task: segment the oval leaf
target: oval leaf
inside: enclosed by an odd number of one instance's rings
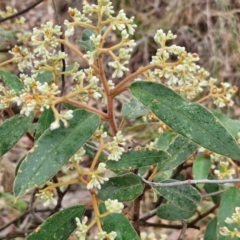
[[[125,103],[123,106],[121,111],[124,118],[130,119],[131,118],[137,118],[141,116],[146,115],[151,111],[147,108],[139,101],[135,98],[134,97],[130,99],[129,102]]]
[[[201,197],[200,193],[193,187],[190,185],[181,185],[183,186],[165,187],[159,187],[155,189],[161,194],[161,195],[179,208],[186,211],[191,211],[191,212],[196,210],[198,204],[200,203]],[[163,183],[172,182],[176,182],[176,180],[165,180],[167,181],[163,181]]]
[[[158,139],[156,145],[157,148],[162,150],[166,150],[169,145],[173,140],[176,136],[176,134],[173,130],[169,130],[167,131],[162,133]]]
[[[161,171],[156,174],[154,178],[154,182],[161,182],[163,181],[171,178],[172,175],[173,177],[173,170],[168,170],[166,171]]]
[[[41,136],[34,146],[30,151],[25,159],[19,168],[17,176],[15,180],[14,192],[17,197],[23,194],[28,190],[34,187],[35,185],[39,185],[43,184],[54,176],[68,159],[90,138],[97,128],[99,124],[100,120],[98,116],[94,114],[84,110],[77,110],[73,112],[74,116],[69,122],[69,127],[65,128],[66,127],[62,126],[58,129],[52,131],[49,129]]]
[[[217,117],[224,127],[236,138],[238,138],[238,134],[240,131],[240,121],[238,120],[231,119],[229,118],[225,115],[215,110],[210,111],[213,113],[215,117]]]
[[[193,178],[196,180],[205,179],[207,178],[209,173],[211,169],[211,162],[209,157],[198,156],[194,161],[193,164]],[[200,188],[204,186],[204,184],[198,184],[198,188],[199,186]]]
[[[37,140],[45,131],[46,130],[50,127],[51,123],[53,122],[55,118],[54,119],[54,114],[51,108],[47,109],[44,109],[43,113],[42,113],[40,118],[38,122],[35,138]]]
[[[0,70],[0,77],[7,86],[11,89],[16,91],[17,92],[21,91],[22,90],[24,86],[22,82],[20,81],[18,77],[8,72]]]
[[[132,168],[138,168],[146,166],[149,166],[166,160],[169,156],[166,152],[154,150],[150,150],[146,149],[145,150],[141,150],[137,151],[132,150],[121,155],[121,159],[118,161],[112,161],[110,160],[106,163],[109,168],[116,170],[120,170]]]
[[[166,149],[166,153],[167,151],[169,155],[170,153],[170,157],[164,161],[163,161],[158,164],[158,168],[160,171],[164,171],[175,168],[188,159],[194,152],[197,148],[198,146],[190,140],[180,135],[178,135],[173,141]]]
[[[98,197],[103,200],[112,199],[116,199],[121,202],[131,201],[138,197],[143,192],[144,186],[142,182],[141,178],[134,174],[130,173],[126,173],[124,174],[116,176],[118,177],[113,177],[108,180],[101,185],[101,189],[99,191]]]
[[[44,240],[66,240],[75,229],[77,227],[75,219],[76,217],[81,218],[85,211],[85,207],[80,205],[78,206],[74,206],[61,211],[51,216],[41,225],[32,233],[25,239],[30,240],[37,240],[35,239]]]
[[[50,82],[54,80],[54,77],[52,72],[50,71],[44,71],[39,73],[38,72],[36,79],[38,81],[42,83],[46,82]]]
[[[222,195],[221,202],[217,218],[217,239],[220,240],[227,240],[229,239],[236,240],[240,238],[234,237],[230,238],[230,236],[228,237],[221,235],[220,234],[220,228],[225,226],[231,231],[235,230],[234,229],[234,228],[238,228],[238,226],[236,223],[228,224],[225,221],[227,217],[231,218],[233,213],[235,213],[235,207],[239,207],[240,206],[239,202],[240,196],[240,190],[234,187],[231,187]]]
[[[204,235],[204,240],[210,240],[217,239],[216,230],[217,232],[217,217],[213,217],[215,218],[211,219],[208,224]]]
[[[82,33],[82,40],[79,40],[78,43],[79,45],[84,47],[87,50],[85,51],[90,51],[90,52],[94,51],[96,47],[95,48],[94,42],[89,38],[93,35],[97,36],[97,33],[91,29],[85,29]]]
[[[166,220],[173,221],[179,221],[185,219],[187,219],[193,216],[196,212],[197,211],[191,211],[193,212],[187,211],[185,211],[179,208],[172,204],[164,204],[159,207],[158,206],[157,213],[156,213],[158,217]]]
[[[134,96],[138,98],[144,105],[151,109],[156,116],[178,133],[190,139],[194,142],[212,151],[231,158],[240,160],[240,149],[232,135],[228,132],[214,115],[200,104],[192,103],[188,102],[179,95],[169,88],[161,84],[149,82],[135,82],[129,87]]]
[[[29,115],[28,117],[20,115],[16,115],[5,121],[4,121],[2,125],[0,125],[0,137],[1,135],[0,144],[0,157],[13,147],[22,136],[27,132],[28,128],[31,123],[33,119],[33,114]]]
[[[105,231],[109,234],[112,230],[113,231],[117,233],[117,237],[113,240],[139,240],[139,238],[136,232],[129,221],[123,214],[113,213],[103,218],[102,219],[103,226]],[[105,204],[103,203],[101,203],[99,207],[100,209],[100,213],[103,214],[106,212]]]

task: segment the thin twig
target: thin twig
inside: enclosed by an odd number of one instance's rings
[[[202,198],[212,197],[213,196],[221,194],[225,192],[225,190],[220,190],[218,191],[206,194],[201,195]]]
[[[36,193],[38,192],[38,188],[34,188],[34,190],[32,192],[29,206],[30,214],[31,212],[32,216],[39,220],[42,224],[45,220],[36,214],[34,210],[33,205],[36,199]]]
[[[217,204],[215,205],[207,211],[202,214],[199,214],[199,216],[188,224],[188,228],[194,226],[195,226],[196,223],[207,216],[211,213],[215,211],[219,206],[219,204]]]
[[[84,144],[84,145],[89,148],[95,151],[98,151],[98,148],[91,145],[87,143]],[[105,150],[103,150],[102,153],[107,156],[109,156],[109,153]]]
[[[183,238],[187,228],[187,224],[185,220],[180,221],[182,222],[182,229],[180,234],[177,240],[183,240]]]
[[[70,187],[70,186],[69,184],[63,192],[60,189],[60,187],[56,187],[57,194],[58,196],[57,203],[55,207],[51,213],[51,215],[57,212],[61,209],[62,205],[62,202],[63,198],[69,189]],[[59,182],[56,176],[53,177],[53,182],[55,183],[59,183]]]
[[[28,214],[30,214],[32,210],[28,209],[30,210],[28,210],[16,218],[11,221],[0,228],[0,232],[1,231],[5,229],[10,226],[10,225],[15,223],[17,222],[22,218]],[[49,209],[34,209],[34,212],[49,212],[50,210],[50,212],[53,210]]]
[[[0,23],[4,22],[11,19],[15,18],[27,12],[32,9],[39,4],[45,0],[38,0],[38,1],[30,5],[25,9],[17,13],[2,19],[0,19]]]
[[[152,223],[141,221],[138,223],[142,226],[149,227],[158,227],[172,229],[182,229],[182,225],[174,225],[168,224],[156,223]],[[200,227],[199,226],[191,225],[191,226],[189,225],[186,227],[200,230]]]
[[[217,180],[211,180],[207,179],[199,180],[191,180],[179,181],[168,183],[161,183],[163,182],[157,183],[148,181],[143,178],[142,179],[144,182],[152,187],[156,188],[157,187],[168,187],[181,186],[185,185],[202,184],[219,184],[232,183],[236,183],[240,182],[240,179],[235,179]]]
[[[154,209],[144,214],[139,217],[139,220],[146,220],[152,217],[156,214],[157,210],[157,209],[158,208]]]

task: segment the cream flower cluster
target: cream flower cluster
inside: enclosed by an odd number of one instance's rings
[[[54,193],[53,195],[52,190],[45,190],[47,191],[43,191],[40,193],[35,195],[37,196],[41,197],[39,198],[42,199],[44,202],[44,204],[42,205],[46,206],[50,205],[52,203],[55,205],[57,205],[57,201],[54,197]]]
[[[227,106],[233,106],[234,103],[232,99],[231,99],[233,95],[237,92],[238,88],[236,87],[232,87],[229,83],[223,82],[225,83],[221,83],[221,87],[219,88],[215,87],[212,91],[212,94],[213,96],[216,100],[214,102],[217,106],[221,108]]]
[[[85,16],[87,15],[91,16],[95,12],[103,18],[105,15],[108,19],[102,23],[101,27],[105,27],[106,24],[110,24],[113,30],[120,30],[122,38],[121,42],[115,46],[109,49],[111,55],[114,59],[114,61],[108,63],[108,65],[115,69],[112,75],[113,78],[118,77],[122,77],[125,71],[129,70],[126,66],[130,57],[130,53],[135,45],[134,40],[129,40],[129,34],[133,36],[135,29],[137,26],[134,22],[134,16],[128,19],[124,11],[121,9],[116,17],[112,16],[113,12],[114,14],[113,7],[111,1],[107,0],[98,0],[98,5],[93,4],[91,5],[86,2],[88,1],[83,1],[83,13],[82,13],[76,9],[69,8],[69,15],[73,18],[73,22],[70,22],[66,19],[64,23],[68,29],[65,32],[65,36],[70,36],[74,34],[74,27],[77,26],[90,27],[88,28],[94,29],[95,27],[89,23],[93,22]],[[83,56],[88,59],[90,65],[94,64],[95,59],[101,51],[108,51],[103,48],[104,42],[101,35],[96,33],[91,35],[90,38],[91,41],[94,45],[94,49],[89,51],[89,48]],[[113,53],[113,49],[114,51],[118,50],[118,54]]]
[[[72,119],[73,117],[73,110],[69,110],[63,114],[59,114],[58,112],[55,112],[55,120],[52,124],[51,122],[50,129],[53,130],[54,130],[60,127],[60,121],[63,122],[64,126],[67,127],[69,126],[68,120]]]
[[[18,67],[21,72],[23,72],[23,69],[28,68],[32,69],[31,68],[33,67],[32,60],[34,59],[34,55],[27,50],[29,49],[20,46],[16,46],[11,50],[8,52],[14,56],[14,62],[16,62]]]
[[[158,49],[156,55],[152,57],[151,64],[157,67],[152,71],[148,71],[148,80],[153,81],[166,81],[167,85],[177,91],[181,94],[189,99],[192,99],[196,97],[202,92],[204,88],[208,87],[211,92],[211,96],[214,100],[214,102],[218,107],[231,106],[233,105],[233,101],[231,99],[234,93],[238,90],[237,87],[233,87],[228,83],[221,83],[221,87],[217,88],[214,84],[216,83],[216,79],[210,78],[209,80],[205,79],[209,76],[209,73],[205,70],[196,64],[195,62],[199,60],[199,56],[195,53],[187,53],[184,47],[180,47],[175,45],[170,46],[166,46],[166,41],[175,39],[177,35],[173,35],[171,31],[166,34],[160,28],[157,32],[153,39],[162,47]],[[177,62],[172,62],[170,58],[172,54],[177,57]]]
[[[117,237],[117,233],[113,231],[109,233],[105,232],[106,231],[102,231],[98,233],[94,238],[94,239],[99,240],[103,240],[107,239],[109,240],[113,240]]]
[[[90,67],[90,68],[78,71],[72,74],[72,77],[74,82],[74,86],[72,87],[72,91],[76,91],[79,93],[75,96],[82,102],[85,103],[89,100],[89,96],[90,97],[96,100],[102,98],[103,94],[103,88],[99,86],[99,78],[94,74],[94,70]],[[88,85],[85,84],[87,83]]]
[[[8,91],[2,91],[3,95],[1,96],[0,97],[0,104],[1,108],[5,108],[10,106],[10,104],[15,103],[19,106],[22,105],[21,112],[19,113],[29,116],[29,114],[35,110],[38,110],[43,111],[45,107],[46,108],[50,107],[55,96],[59,94],[60,92],[58,88],[54,83],[50,84],[46,83],[41,83],[35,80],[36,75],[33,75],[30,77],[26,75],[22,74],[20,75],[20,79],[24,84],[24,89],[21,91],[17,93],[12,90]],[[10,98],[11,95],[11,100]]]
[[[97,5],[93,4],[91,5],[85,0],[84,0],[83,5],[83,13],[90,16],[94,13],[101,11],[102,14],[109,18],[112,15],[110,14],[114,14],[114,12],[112,4],[109,0],[100,0],[96,1],[99,3]]]
[[[121,213],[123,208],[124,208],[124,207],[123,203],[119,202],[117,201],[119,200],[114,199],[116,200],[107,199],[109,200],[107,200],[104,202],[107,210],[108,211],[111,213]]]
[[[232,179],[234,174],[235,174],[235,169],[229,165],[229,163],[227,157],[215,153],[211,153],[210,156],[211,161],[212,163],[212,167],[214,170],[214,174],[219,178],[217,179]],[[217,169],[214,169],[215,167]]]
[[[70,163],[77,163],[79,164],[83,159],[83,157],[86,152],[84,148],[82,146],[69,160]]]
[[[35,28],[33,29],[32,44],[37,47],[34,49],[34,53],[38,56],[44,56],[48,55],[48,48],[51,47],[56,48],[58,45],[58,43],[56,35],[59,36],[62,34],[61,29],[61,27],[57,25],[53,26],[53,22],[47,22],[46,24],[42,24],[40,28]]]
[[[231,238],[238,237],[238,238],[240,237],[240,233],[239,229],[235,228],[234,229],[233,231],[229,230],[228,227],[225,226],[220,228],[220,234],[224,236],[230,236]],[[235,207],[235,211],[232,215],[231,218],[226,218],[225,223],[230,224],[234,224],[234,223],[238,224],[239,227],[240,225],[240,207]]]
[[[87,223],[88,219],[85,215],[82,220],[82,222],[77,216],[75,219],[77,226],[77,231],[75,233],[77,236],[79,240],[86,240],[86,236],[89,229]],[[99,240],[103,240],[107,239],[110,240],[114,240],[116,238],[117,234],[117,233],[113,231],[109,233],[108,233],[104,231],[100,231],[94,238],[94,239]]]
[[[99,189],[101,189],[101,184],[105,183],[103,182],[110,180],[106,177],[99,176],[102,174],[106,171],[106,164],[104,163],[100,163],[98,166],[97,170],[91,174],[91,179],[89,183],[87,185],[87,189],[93,189],[95,187]]]
[[[124,139],[122,134],[121,131],[119,131],[114,138],[114,141],[112,142],[107,143],[107,150],[111,151],[110,152],[109,157],[108,155],[108,160],[112,160],[117,161],[119,160],[122,154],[125,150],[123,146],[125,146],[125,139]]]
[[[79,239],[80,240],[84,240],[86,239],[86,235],[88,230],[88,227],[86,223],[87,223],[88,219],[85,215],[82,221],[79,221],[81,220],[77,217],[75,218],[78,229],[77,230],[75,233]]]
[[[17,9],[13,8],[10,6],[6,6],[6,10],[4,11],[0,11],[0,16],[3,18],[5,18],[12,15],[16,14],[18,12]]]

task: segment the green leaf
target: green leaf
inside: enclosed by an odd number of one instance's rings
[[[231,119],[229,118],[225,115],[215,110],[210,111],[213,113],[215,117],[217,117],[224,127],[236,138],[238,138],[238,134],[240,131],[240,121],[238,120]]]
[[[69,122],[69,127],[65,128],[63,125],[59,128],[52,131],[49,129],[40,137],[34,146],[29,152],[27,156],[20,166],[16,179],[15,178],[14,190],[16,197],[17,197],[23,194],[33,187],[43,184],[54,176],[68,159],[90,138],[97,128],[100,122],[99,116],[84,110],[76,110],[73,112],[74,116]]]
[[[0,34],[0,39],[4,41],[3,43],[1,42],[0,41],[0,46],[2,47],[1,45],[4,44],[4,42],[8,42],[9,43],[11,41],[17,41],[17,39],[15,35],[15,32],[11,30],[7,30],[1,29]]]
[[[123,214],[113,213],[103,218],[102,219],[103,227],[106,232],[109,233],[113,231],[117,233],[117,238],[116,236],[115,240],[139,240],[139,238],[136,232],[129,221]],[[102,202],[99,206],[100,210],[100,213],[103,214],[106,212],[105,204],[103,203]]]
[[[44,109],[43,113],[42,113],[40,118],[38,122],[36,133],[35,139],[37,140],[45,131],[46,130],[50,127],[51,123],[53,122],[55,118],[54,119],[54,114],[51,108],[47,109]]]
[[[207,193],[211,193],[219,191],[220,189],[218,184],[204,184],[204,188],[206,192]],[[217,195],[211,197],[213,201],[215,204],[219,204],[221,200],[221,194]],[[216,178],[211,175],[207,178],[209,179],[216,180]]]
[[[217,217],[213,217],[215,218],[211,219],[208,224],[204,235],[204,240],[210,240],[217,239],[216,231],[217,229]]]
[[[156,145],[156,147],[162,150],[166,150],[166,149],[176,136],[175,132],[171,130],[169,130],[167,131],[162,133],[158,139]]]
[[[4,123],[0,125],[0,134],[1,138],[0,139],[0,157],[13,147],[22,136],[27,132],[28,128],[31,123],[33,119],[33,114],[29,115],[28,117],[20,115],[14,115],[16,116],[10,118],[3,122]]]
[[[73,110],[82,109],[78,107],[73,105],[66,102],[63,103],[63,104],[65,108],[70,109],[68,110],[72,110],[75,111]]]
[[[124,118],[130,119],[131,118],[137,118],[141,116],[146,115],[151,111],[147,108],[139,101],[135,98],[133,96],[127,103],[123,104],[123,106],[121,112]]]
[[[235,159],[240,159],[240,149],[232,135],[228,132],[214,115],[200,104],[192,103],[188,102],[179,95],[169,88],[161,84],[150,82],[135,82],[130,87],[132,94],[136,97],[146,106],[151,109],[156,116],[178,133],[190,139],[194,142],[214,152]]]
[[[76,206],[73,206],[63,210],[51,216],[41,225],[25,239],[28,240],[37,240],[35,239],[42,240],[67,240],[70,235],[76,228],[77,227],[75,219],[77,217],[81,219],[81,218],[85,211],[85,207],[80,205]]]
[[[8,72],[0,70],[0,77],[7,86],[11,89],[16,91],[17,92],[21,91],[24,87],[23,83],[20,81],[18,77]]]
[[[101,189],[99,191],[98,197],[103,200],[112,199],[116,199],[121,202],[131,201],[135,199],[140,195],[142,194],[144,187],[141,178],[134,174],[130,173],[124,173],[126,174],[122,174],[115,177],[109,178],[109,180],[105,182],[101,185]]]
[[[162,161],[165,161],[169,156],[166,152],[162,151],[144,149],[144,150],[135,151],[133,150],[126,152],[121,155],[121,159],[118,161],[114,161],[110,160],[106,162],[107,166],[115,170],[120,170],[132,168],[139,168],[145,166],[150,166],[154,164],[158,163]]]
[[[193,177],[195,180],[206,179],[208,175],[210,172],[211,168],[211,164],[210,157],[207,157],[199,156],[194,160],[193,165]],[[205,185],[203,184],[198,184],[198,187],[202,188]]]
[[[164,180],[170,179],[173,173],[173,170],[169,170],[165,171],[162,171],[158,172],[154,178],[154,182],[160,182]]]
[[[193,212],[187,211],[185,211],[179,208],[172,204],[166,204],[159,206],[156,213],[158,217],[166,220],[173,221],[179,221],[185,219],[187,219],[193,216],[196,212],[197,211],[191,211]]]
[[[240,239],[236,237],[230,238],[230,236],[224,236],[220,235],[220,228],[225,226],[228,227],[229,230],[233,232],[234,228],[238,228],[238,226],[236,223],[228,224],[225,221],[227,217],[231,218],[233,213],[235,212],[235,207],[239,207],[240,206],[239,202],[240,196],[240,190],[234,187],[231,187],[222,195],[221,202],[219,210],[217,217],[217,240],[235,240]]]
[[[42,83],[46,82],[50,82],[54,80],[53,73],[50,71],[45,71],[38,73],[36,79],[38,81]]]
[[[197,145],[187,138],[184,137],[178,134],[171,144],[167,147],[166,152],[171,156],[166,159],[158,164],[158,168],[160,171],[164,171],[175,168],[176,167],[188,159],[194,152],[197,148]]]
[[[87,50],[85,51],[89,51],[91,52],[95,50],[95,46],[92,40],[90,40],[90,37],[93,35],[97,36],[97,33],[94,31],[90,29],[85,29],[82,33],[82,40],[79,40],[78,43],[79,45],[84,47]]]
[[[168,200],[173,204],[179,208],[186,211],[191,211],[191,212],[196,210],[198,204],[200,203],[201,197],[200,193],[193,187],[190,185],[181,185],[183,186],[163,187],[159,187],[155,189],[162,195],[162,196]],[[177,182],[176,180],[167,180],[162,182],[162,183],[166,183]]]

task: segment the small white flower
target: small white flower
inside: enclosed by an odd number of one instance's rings
[[[106,170],[106,164],[101,162],[98,166],[97,170],[97,174],[98,172],[100,174],[105,172]]]
[[[231,224],[234,223],[234,220],[228,217],[225,219],[225,223]]]
[[[99,176],[98,173],[93,173],[91,176],[91,180],[87,185],[87,189],[93,189],[95,187],[99,189],[101,189],[101,184],[105,183],[104,182],[104,181],[108,181],[109,180],[108,178]]]
[[[94,63],[96,56],[96,52],[94,51],[90,52],[92,51],[87,51],[86,54],[83,55],[83,57],[88,59],[89,63],[89,65],[95,64]]]
[[[229,236],[231,232],[229,230],[227,227],[224,227],[220,228],[220,234],[224,236]]]
[[[65,32],[65,36],[68,37],[73,35],[74,33],[74,27],[72,23],[67,20],[64,20],[64,25],[68,26],[67,27],[67,30]]]
[[[121,63],[118,61],[114,61],[116,62],[110,62],[107,64],[115,69],[115,70],[113,74],[112,75],[113,78],[117,77],[116,76],[120,78],[121,77],[123,76],[123,72],[125,71],[129,71],[129,69],[128,68],[124,66],[124,64],[128,64],[128,61],[123,62],[125,63]]]
[[[124,151],[124,148],[118,145],[122,145],[124,146],[126,144],[122,134],[121,131],[119,131],[114,138],[114,141],[112,142],[107,143],[107,148],[110,152],[109,157],[108,155],[108,160],[112,160],[117,161],[119,160],[121,156]]]
[[[113,90],[115,86],[115,85],[112,80],[108,80],[108,86],[110,90]]]
[[[97,236],[94,237],[94,239],[99,240],[103,240],[107,239],[110,240],[114,240],[116,238],[117,234],[117,233],[113,231],[109,233],[105,232],[106,231],[102,231],[98,233]]]
[[[60,127],[60,123],[59,119],[56,119],[52,124],[51,122],[50,129],[50,130],[54,130]]]
[[[80,240],[84,240],[86,239],[86,235],[88,230],[88,226],[86,224],[88,220],[88,219],[85,215],[83,219],[82,222],[81,222],[79,218],[75,217],[77,218],[75,218],[78,229],[79,230],[75,232],[75,233],[79,239]]]
[[[109,200],[107,200],[104,202],[107,210],[108,211],[111,213],[121,213],[123,208],[124,208],[124,207],[123,203],[119,202],[117,201],[119,200],[114,199],[116,200],[107,199]]]
[[[44,191],[40,192],[42,193],[36,194],[36,196],[40,196],[41,199],[45,201],[43,205],[46,206],[50,205],[52,203],[55,205],[57,205],[57,201],[54,197],[54,193],[53,195],[52,190],[48,190]]]
[[[83,160],[83,156],[86,152],[84,148],[82,146],[69,160],[69,162],[74,163],[79,163]]]

